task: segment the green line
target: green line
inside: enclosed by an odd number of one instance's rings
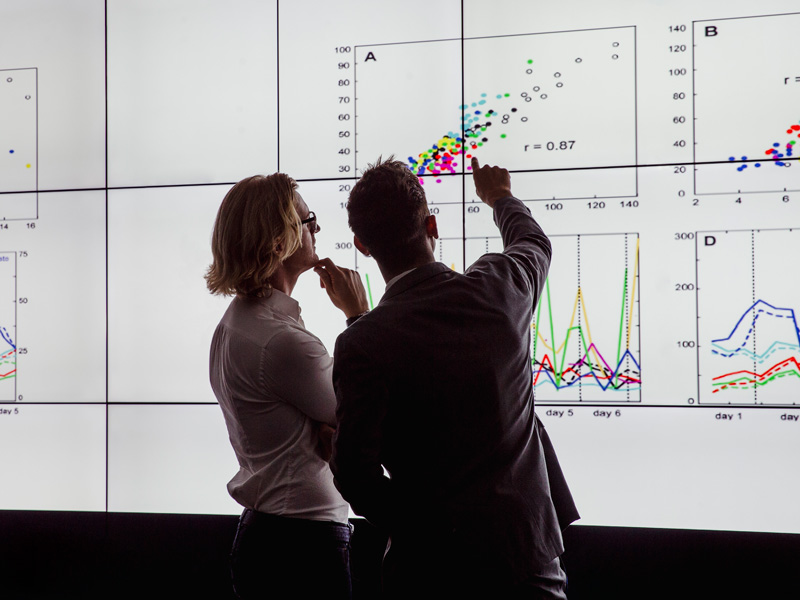
[[[370,310],[374,309],[373,299],[372,296],[371,288],[369,280],[369,275],[365,273],[365,277],[366,281],[368,296],[369,300]]]
[[[791,369],[793,370],[779,372],[765,380],[761,381],[753,381],[751,377],[744,376],[734,379],[711,384],[716,387],[737,384],[737,387],[729,388],[733,390],[743,390],[752,389],[754,386],[742,386],[736,383],[742,381],[748,381],[756,387],[763,387],[777,378],[788,376],[800,377],[800,375],[797,370]]]
[[[564,345],[564,349],[562,355],[561,362],[558,368],[559,375],[558,379],[558,383],[560,386],[561,379],[560,374],[564,372],[564,366],[566,362],[566,358],[567,352],[569,345],[569,340],[572,330],[580,328],[578,326],[574,326],[567,329]],[[555,360],[555,344],[553,347],[554,355]]]
[[[551,332],[551,343],[553,351],[553,361],[557,360],[555,356],[556,343],[553,320],[549,282],[549,276],[546,281],[546,290],[547,296],[549,317]],[[554,363],[553,368],[555,372],[554,372],[557,388],[560,384],[561,376]]]
[[[534,364],[535,362],[536,352],[538,341],[538,331],[539,327],[541,310],[542,302],[543,299],[540,295],[539,301],[537,305],[535,323],[535,329],[533,333],[533,350],[531,363]]]
[[[615,369],[618,364],[619,365],[621,353],[621,343],[623,331],[623,325],[626,306],[627,286],[627,282],[628,270],[629,269],[625,268],[624,276],[624,280],[622,302],[620,321],[619,335],[617,353],[617,358],[615,364]]]

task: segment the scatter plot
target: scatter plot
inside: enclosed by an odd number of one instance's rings
[[[357,171],[380,155],[396,154],[427,186],[442,182],[444,177],[469,173],[472,155],[485,164],[500,164],[523,175],[515,177],[515,185],[523,199],[620,197],[636,195],[636,169],[618,169],[613,173],[588,170],[596,166],[633,167],[636,163],[635,27],[469,39],[462,42],[449,40],[356,48],[356,89]],[[433,58],[440,69],[418,68]]]
[[[694,73],[695,161],[699,163],[695,171],[696,194],[775,192],[800,190],[800,170],[795,149],[800,133],[800,70],[790,67],[792,61],[774,61],[774,39],[792,39],[800,23],[800,14],[791,14],[694,22]],[[748,56],[747,62],[732,59],[744,53]]]
[[[36,217],[37,164],[37,69],[9,69],[0,71],[0,219],[31,218]]]

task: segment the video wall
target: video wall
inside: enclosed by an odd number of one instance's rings
[[[377,3],[364,1],[9,0],[0,7],[0,338],[0,509],[228,514],[241,512],[224,487],[238,467],[207,376],[210,338],[230,300],[209,295],[202,276],[211,260],[210,234],[220,201],[235,182],[254,173],[288,172],[318,219],[317,253],[360,272],[374,307],[385,289],[376,263],[355,251],[344,210],[349,191],[366,165],[392,153],[419,176],[439,225],[436,259],[461,272],[483,253],[503,250],[490,210],[477,199],[468,168],[470,156],[512,171],[512,187],[552,238],[554,257],[546,288],[533,313],[531,355],[537,411],[551,435],[585,524],[800,533],[795,500],[800,489],[800,328],[800,282],[792,269],[800,253],[800,166],[793,150],[800,136],[800,57],[785,46],[800,28],[797,2],[616,0],[557,3],[519,0]],[[345,321],[309,271],[294,289],[307,326],[331,351]]]

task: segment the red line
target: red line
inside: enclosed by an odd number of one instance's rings
[[[744,374],[761,379],[765,378],[771,374],[773,370],[778,370],[790,363],[794,364],[800,374],[800,365],[795,357],[790,357],[770,367],[762,374],[755,373],[754,371],[742,370],[724,374],[713,378],[712,381],[730,377],[735,375]]]

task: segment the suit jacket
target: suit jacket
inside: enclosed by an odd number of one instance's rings
[[[395,537],[411,531],[417,540],[456,533],[460,542],[511,564],[521,577],[530,564],[545,564],[563,552],[561,529],[579,517],[549,439],[534,411],[530,347],[532,313],[548,274],[551,244],[522,202],[511,197],[498,201],[493,212],[504,242],[504,253],[486,254],[460,275],[441,263],[424,264],[389,287],[378,306],[343,332],[336,341],[333,378],[337,399],[337,428],[332,465],[336,485],[356,512]]]

